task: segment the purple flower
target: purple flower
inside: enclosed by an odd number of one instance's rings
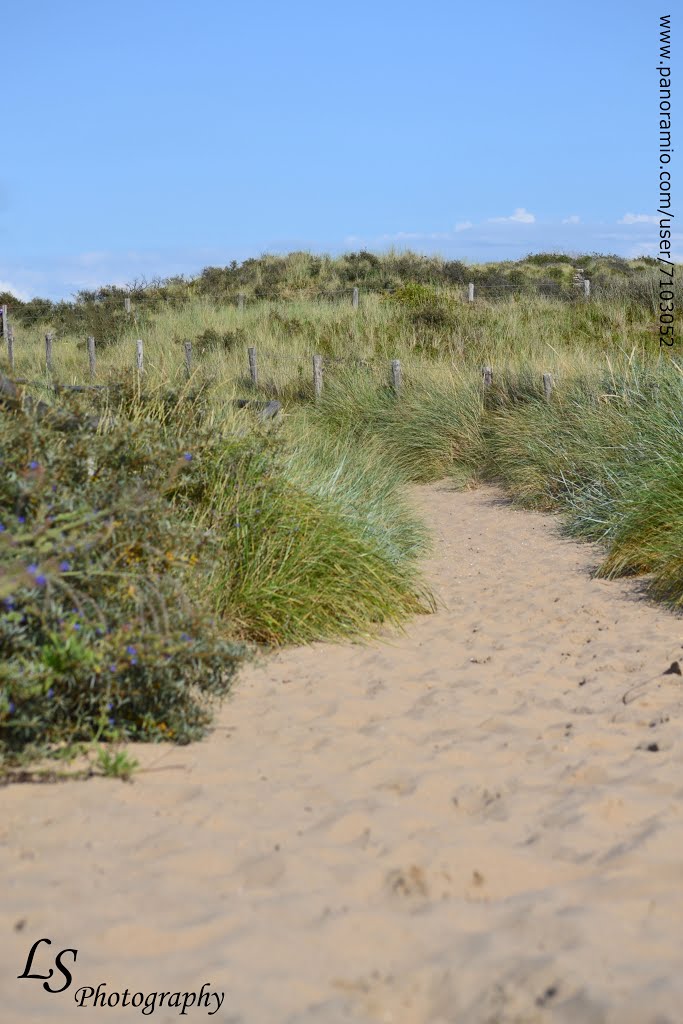
[[[137,653],[136,647],[132,645],[128,645],[126,649],[127,654],[131,656],[135,656]]]
[[[54,690],[53,688],[49,688],[47,692],[47,697],[48,699],[52,699],[54,695]]]
[[[181,639],[185,642],[192,642],[192,638],[186,633],[184,632],[182,633],[181,634]]]
[[[0,523],[0,532],[4,532],[6,529],[7,528],[3,525],[5,524]]]
[[[113,705],[111,701],[109,701],[106,706],[108,711],[111,711],[113,707]]]
[[[39,567],[37,564],[33,563],[27,567],[27,572],[32,575],[37,575],[35,574],[39,572]]]
[[[110,726],[113,727],[115,724],[115,719],[114,717],[110,717],[108,720]]]
[[[115,664],[110,664],[109,666],[109,670],[112,674],[113,673],[117,671],[117,665]]]
[[[24,516],[17,516],[17,520],[19,524],[24,524],[26,521],[26,517]]]
[[[80,631],[82,628],[82,624],[79,622],[75,622],[73,625],[74,630]]]
[[[193,457],[192,453],[188,452],[185,452],[183,456],[184,460],[189,462],[190,461],[191,461]]]
[[[70,571],[71,567],[71,563],[67,560],[62,560],[59,564],[59,568],[61,572],[66,572]]]
[[[14,702],[10,700],[8,704],[8,710],[10,715],[15,713],[16,708]]]
[[[33,460],[29,463],[28,468],[32,470],[35,470],[39,468],[39,464],[37,461]]]
[[[37,574],[35,577],[35,581],[38,586],[46,586],[47,580],[44,574]]]
[[[132,665],[136,665],[138,660],[136,656],[132,656],[130,659],[130,664]]]

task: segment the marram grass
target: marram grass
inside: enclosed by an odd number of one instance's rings
[[[212,487],[203,521],[222,537],[222,551],[206,581],[207,594],[220,616],[231,623],[238,636],[268,644],[300,643],[329,638],[369,636],[382,623],[401,624],[408,615],[431,609],[431,597],[417,579],[416,552],[423,546],[422,532],[408,510],[401,507],[389,480],[385,484],[382,509],[371,488],[364,496],[357,486],[362,470],[347,451],[334,466],[323,467],[315,481],[295,450],[269,466],[264,457],[247,458],[228,466],[214,465]],[[372,488],[372,478],[365,472],[366,483]]]

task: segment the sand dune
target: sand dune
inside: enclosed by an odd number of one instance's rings
[[[140,1009],[79,1009],[73,1001],[74,988],[106,981],[107,991],[191,991],[208,982],[226,998],[213,1020],[243,1024],[544,1024],[679,1024],[683,1019],[683,748],[681,733],[683,678],[660,673],[683,654],[681,620],[641,600],[637,583],[591,580],[597,550],[563,539],[553,518],[512,510],[494,489],[458,494],[441,485],[415,492],[435,531],[435,555],[428,568],[442,608],[411,623],[405,634],[370,645],[322,645],[280,652],[245,671],[209,740],[188,748],[138,747],[134,754],[153,769],[128,784],[101,778],[78,784],[12,786],[0,791],[2,1021],[140,1020]],[[57,949],[79,948],[72,989],[58,996],[44,992],[39,981],[17,980],[33,940],[46,936]],[[153,1021],[176,1021],[177,1009],[156,1008]],[[621,695],[646,679],[651,681],[626,705]],[[206,1009],[191,1009],[188,1018],[206,1019]]]

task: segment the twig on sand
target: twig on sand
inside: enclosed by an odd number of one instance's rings
[[[636,684],[624,693],[621,701],[626,705],[632,703],[640,695],[640,691],[652,682],[664,675],[683,675],[680,665],[678,661],[673,661],[669,667],[664,672],[660,673],[645,681]]]

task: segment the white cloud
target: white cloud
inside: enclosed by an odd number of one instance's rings
[[[489,222],[494,223],[524,223],[526,224],[535,222],[535,215],[531,213],[524,208],[516,208],[512,215],[505,217],[501,217],[489,218]]]
[[[580,224],[580,217],[577,215],[570,215],[562,220],[562,224]]]
[[[636,214],[628,213],[616,223],[623,224],[656,223],[658,223],[659,218],[658,216],[643,214]]]
[[[379,240],[384,242],[391,241],[417,241],[424,240],[429,241],[442,240],[448,240],[450,237],[448,233],[438,232],[424,233],[426,232],[408,232],[400,231],[393,233],[389,233],[379,236]]]
[[[81,253],[77,258],[78,264],[84,267],[95,267],[107,262],[111,257],[111,253],[107,251],[91,251]]]
[[[470,221],[463,221],[456,223],[455,228],[456,232],[464,231],[470,229],[475,225]]]
[[[6,280],[0,280],[0,292],[7,292],[13,295],[18,299],[22,301],[28,301],[30,297],[28,292]]]

